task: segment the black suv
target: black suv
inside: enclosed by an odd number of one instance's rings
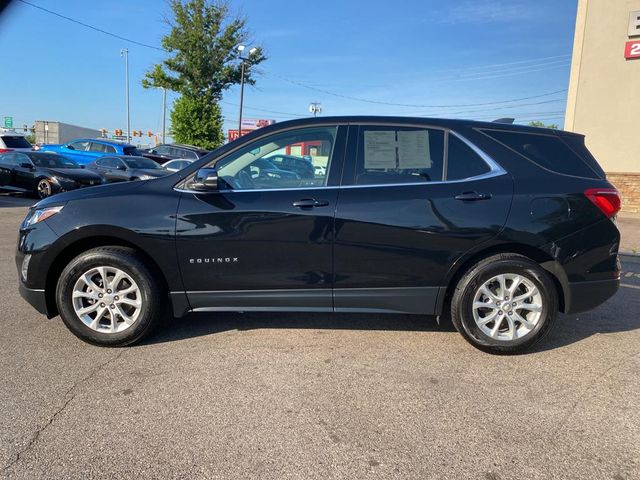
[[[163,163],[173,159],[180,159],[197,160],[210,152],[195,146],[180,144],[161,144],[152,148],[141,151],[142,155],[159,163]]]
[[[571,313],[592,309],[613,295],[619,286],[618,231],[612,220],[620,207],[619,196],[585,146],[583,136],[567,132],[485,122],[395,117],[329,117],[289,121],[262,128],[218,149],[177,173],[150,181],[108,185],[59,194],[32,207],[21,227],[16,258],[22,296],[49,318],[59,314],[72,333],[92,344],[119,346],[140,341],[170,313],[179,318],[188,312],[269,311],[359,312],[419,314],[450,318],[460,333],[474,346],[490,352],[517,352],[529,347],[549,331],[559,312]],[[313,164],[326,165],[325,173],[295,181],[276,175],[256,181],[254,164],[288,152],[303,152],[313,150]]]

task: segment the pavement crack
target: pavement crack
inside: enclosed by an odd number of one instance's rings
[[[27,444],[15,455],[14,459],[2,468],[2,473],[6,472],[20,461],[35,445],[43,432],[51,426],[58,416],[62,414],[75,397],[77,389],[82,385],[89,381],[98,373],[108,365],[118,360],[128,349],[122,349],[119,353],[97,366],[85,376],[73,384],[65,393],[63,397],[64,401],[61,406],[57,409],[43,425],[36,430]]]

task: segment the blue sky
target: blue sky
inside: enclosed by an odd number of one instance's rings
[[[378,0],[326,0],[319,2],[284,0],[231,0],[232,11],[246,15],[255,43],[263,46],[269,57],[255,86],[245,90],[245,117],[285,119],[308,115],[309,101],[320,101],[325,115],[383,114],[491,119],[511,115],[523,122],[533,119],[562,124],[566,92],[516,102],[467,107],[454,106],[506,101],[567,89],[577,0],[400,0],[393,2]],[[0,19],[0,43],[4,58],[0,64],[0,116],[14,116],[16,124],[31,123],[37,119],[56,120],[96,128],[125,128],[124,65],[119,49],[126,47],[130,50],[131,120],[133,129],[159,131],[161,127],[161,92],[143,89],[139,83],[146,69],[162,59],[164,53],[103,35],[15,0]],[[162,19],[170,13],[165,0],[112,0],[105,2],[74,0],[28,0],[33,3],[103,29],[147,44],[158,45],[167,28]],[[227,128],[236,128],[239,91],[234,87],[225,93],[223,107]]]

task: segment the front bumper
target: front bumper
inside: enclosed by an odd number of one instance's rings
[[[569,283],[568,295],[565,301],[565,313],[577,313],[587,311],[593,309],[606,301],[616,293],[621,281],[617,278],[615,279],[578,282],[573,282]]]
[[[46,317],[51,317],[47,307],[45,293],[44,289],[33,289],[26,287],[21,281],[19,284],[19,292],[23,299],[24,299],[40,313],[48,316]]]

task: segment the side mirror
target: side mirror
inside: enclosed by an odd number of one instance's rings
[[[152,154],[156,154],[156,153],[155,149],[151,149],[147,151],[147,153]]]
[[[118,165],[117,168],[119,170],[125,171],[127,169],[126,166],[122,165]]]
[[[24,162],[19,165],[23,168],[32,169],[33,167],[32,163]]]
[[[217,172],[215,168],[202,168],[196,172],[193,185],[192,186],[195,190],[204,191],[212,191],[218,189],[218,176]]]

